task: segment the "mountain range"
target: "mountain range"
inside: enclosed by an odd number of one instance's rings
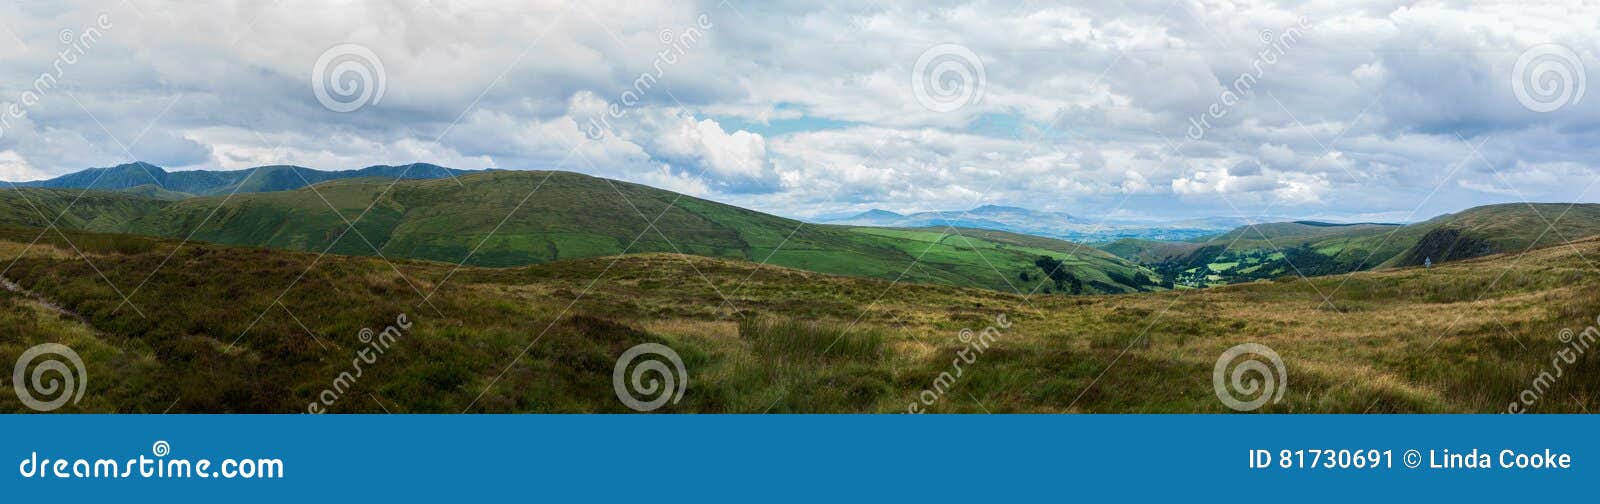
[[[47,180],[13,183],[21,187],[88,189],[115,191],[127,191],[163,199],[180,199],[192,196],[205,196],[289,190],[332,180],[369,177],[419,179],[438,179],[465,175],[476,171],[455,169],[424,163],[405,165],[376,165],[354,170],[326,171],[290,165],[263,166],[231,171],[212,171],[202,170],[169,172],[161,167],[145,162],[135,162],[104,168],[91,168]]]
[[[821,220],[827,223],[887,227],[907,227],[912,228],[952,226],[999,230],[1087,243],[1105,242],[1128,238],[1155,240],[1183,240],[1218,234],[1252,222],[1246,219],[1219,217],[1160,222],[1140,222],[1082,218],[1067,213],[1040,211],[1017,207],[993,205],[985,205],[965,211],[932,211],[903,214],[881,209],[874,209],[851,216]]]

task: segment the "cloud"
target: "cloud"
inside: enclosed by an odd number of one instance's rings
[[[466,168],[566,169],[665,187],[781,214],[805,217],[873,206],[905,211],[960,208],[973,200],[1085,214],[1252,215],[1271,206],[1319,216],[1431,215],[1509,197],[1493,190],[1513,188],[1528,199],[1583,199],[1600,157],[1600,100],[1591,95],[1544,113],[1529,109],[1514,83],[1519,58],[1543,44],[1560,44],[1578,58],[1569,78],[1600,84],[1600,43],[1591,34],[1599,6],[1430,3],[1419,5],[1255,2],[1049,5],[996,1],[838,3],[713,1],[615,5],[542,1],[516,4],[437,0],[425,3],[346,2],[205,4],[113,3],[5,4],[0,17],[16,39],[0,34],[0,107],[14,100],[44,72],[53,72],[62,28],[80,32],[103,12],[113,25],[24,116],[0,122],[1,178],[39,177],[142,159],[178,169],[232,169],[279,162],[334,169],[422,161]],[[313,66],[325,50],[346,43],[361,44],[382,60],[385,93],[382,101],[345,114],[323,108],[312,91]],[[958,44],[977,58],[983,94],[944,113],[918,100],[912,85],[918,57],[940,44]],[[1189,138],[1190,123],[1246,73],[1258,77],[1198,139]],[[621,113],[598,139],[585,134],[590,120],[607,115],[613,103]],[[1283,37],[1303,20],[1307,28],[1289,44]]]
[[[39,180],[48,178],[47,174],[36,169],[14,151],[0,151],[0,179],[17,182]]]
[[[725,192],[769,192],[778,187],[778,178],[768,157],[766,142],[761,135],[745,131],[726,132],[716,121],[709,119],[698,119],[686,114],[646,115],[626,138],[640,144],[654,157],[705,180],[711,186]]]

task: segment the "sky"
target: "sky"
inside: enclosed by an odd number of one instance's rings
[[[0,3],[0,179],[20,182],[141,159],[176,171],[293,164],[326,170],[423,161],[458,168],[559,169],[623,179],[790,217],[839,216],[876,208],[907,212],[1006,205],[1116,219],[1279,216],[1349,221],[1414,221],[1482,204],[1519,201],[1600,202],[1595,160],[1600,149],[1600,97],[1586,88],[1600,68],[1600,5],[1583,2],[1067,2],[811,1],[595,2],[308,1],[172,2],[121,1]]]

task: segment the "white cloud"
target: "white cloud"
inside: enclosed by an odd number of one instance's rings
[[[18,182],[38,180],[49,178],[47,174],[33,167],[29,162],[14,151],[0,151],[0,180]]]
[[[777,180],[767,155],[766,143],[761,135],[744,131],[726,132],[716,121],[709,119],[697,120],[689,115],[664,118],[665,124],[652,124],[656,129],[651,137],[645,139],[646,144],[656,156],[666,160],[701,167],[701,170],[689,170],[698,173],[703,172],[706,178],[733,192],[765,191],[775,187]]]
[[[1519,54],[1533,45],[1555,41],[1578,54],[1592,94],[1600,78],[1600,43],[1592,36],[1595,5],[1428,3],[1417,5],[1259,2],[1045,5],[1000,1],[816,4],[807,2],[571,3],[547,0],[519,4],[437,0],[427,3],[315,2],[204,4],[73,2],[57,5],[5,4],[0,15],[23,43],[0,38],[0,104],[11,101],[52,64],[62,28],[80,29],[104,11],[116,25],[26,116],[2,124],[0,178],[36,177],[125,162],[132,156],[176,168],[236,168],[277,162],[332,168],[424,161],[465,168],[568,169],[671,188],[788,215],[813,215],[875,205],[900,210],[958,208],[973,199],[1089,214],[1229,215],[1281,204],[1313,215],[1405,215],[1420,204],[1422,217],[1506,197],[1495,189],[1514,188],[1531,200],[1585,198],[1570,181],[1594,178],[1600,153],[1600,100],[1584,99],[1546,115],[1529,111],[1515,98],[1510,73]],[[343,42],[369,46],[385,63],[386,93],[382,102],[345,115],[322,109],[310,90],[311,67],[323,51]],[[934,112],[911,93],[911,69],[924,49],[958,43],[980,57],[986,81],[982,98],[951,113]],[[1303,17],[1311,26],[1200,141],[1185,139],[1190,118],[1203,112],[1270,42]],[[646,71],[661,78],[598,140],[587,138],[584,127]],[[662,66],[663,32],[682,34],[703,14],[712,23],[700,39]]]

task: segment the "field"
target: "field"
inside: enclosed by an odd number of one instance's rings
[[[640,343],[663,343],[681,356],[689,380],[683,397],[656,412],[861,412],[1050,413],[1229,412],[1213,391],[1212,368],[1224,350],[1242,343],[1265,343],[1286,363],[1285,394],[1257,412],[1499,412],[1521,397],[1570,345],[1557,337],[1566,328],[1581,336],[1600,314],[1597,240],[1416,268],[1255,282],[1207,289],[1112,295],[1021,295],[999,291],[829,275],[741,260],[658,253],[579,259],[501,268],[237,247],[137,236],[0,227],[0,255],[9,265],[3,275],[17,287],[0,293],[0,360],[9,361],[37,342],[65,342],[83,356],[89,378],[85,398],[59,412],[301,412],[323,397],[369,343],[361,338],[363,327],[381,333],[403,313],[411,327],[337,394],[327,411],[381,413],[529,412],[629,412],[613,390],[612,371],[620,353]],[[1600,379],[1593,350],[1576,353],[1560,377],[1542,384],[1528,410],[1541,413],[1597,411]],[[898,238],[940,244],[928,257],[957,253],[967,243],[918,232],[896,231]],[[29,411],[10,394],[4,394],[0,410]],[[989,345],[974,355],[974,341]]]

